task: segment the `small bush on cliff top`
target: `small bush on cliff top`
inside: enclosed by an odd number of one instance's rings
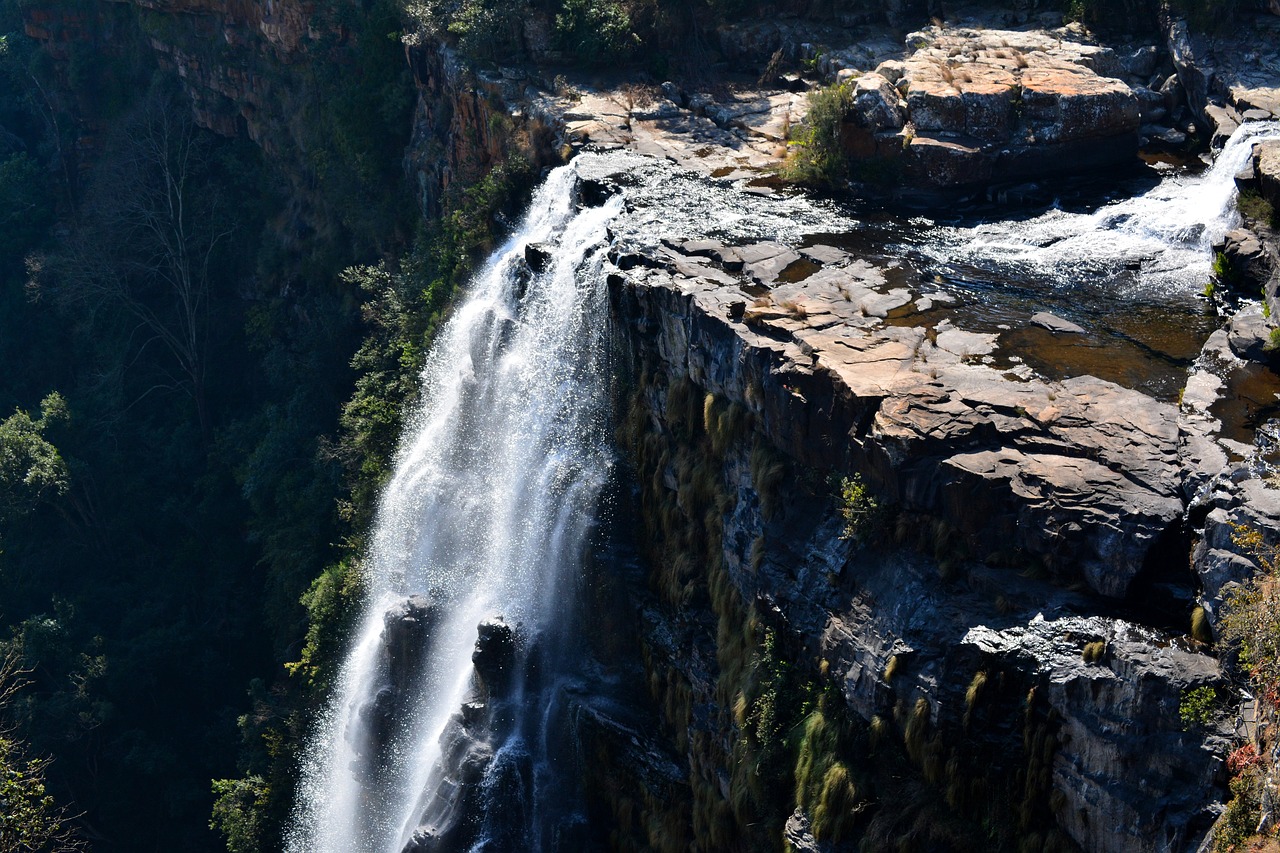
[[[836,187],[848,177],[849,165],[840,143],[841,124],[852,106],[852,88],[847,84],[836,85],[815,90],[808,95],[809,111],[805,124],[793,139],[794,145],[790,159],[784,169],[784,176],[793,181],[819,187]]]

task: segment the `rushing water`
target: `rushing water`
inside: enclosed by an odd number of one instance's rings
[[[1210,244],[1235,224],[1233,176],[1243,165],[1255,138],[1280,135],[1280,124],[1248,124],[1232,138],[1213,166],[1199,175],[1171,174],[1137,194],[1105,204],[1060,204],[1038,212],[943,223],[897,217],[860,221],[800,197],[763,199],[635,155],[613,155],[609,169],[628,169],[628,212],[619,196],[596,208],[573,202],[580,161],[550,174],[520,225],[479,274],[427,358],[420,411],[406,428],[393,479],[385,490],[365,567],[367,600],[331,697],[305,753],[288,853],[396,853],[447,849],[574,850],[575,784],[571,758],[554,741],[573,667],[573,617],[583,557],[612,467],[608,423],[608,307],[601,267],[608,239],[646,243],[710,236],[726,241],[838,242],[884,264],[891,286],[959,294],[945,316],[964,328],[995,328],[1044,373],[1092,373],[1169,396],[1185,381],[1185,364],[1215,323],[1195,298],[1208,276]],[[511,640],[513,681],[500,696],[476,674],[477,626],[486,622]],[[1087,334],[1063,337],[1028,327],[1027,317],[1046,306],[1083,324]],[[427,625],[407,653],[392,627],[416,621]],[[525,265],[525,246],[545,244],[538,272]],[[929,310],[890,322],[936,323]]]
[[[1122,294],[1161,298],[1201,290],[1209,274],[1210,246],[1240,221],[1235,208],[1234,176],[1245,166],[1255,141],[1280,136],[1280,122],[1263,122],[1243,124],[1228,141],[1210,168],[1198,174],[1172,173],[1143,193],[1120,199],[1091,210],[1077,211],[1056,206],[1037,216],[934,229],[922,251],[937,262],[998,269],[1017,277],[1036,276],[1064,288],[1076,289],[1100,284],[1119,289]]]
[[[575,576],[611,466],[606,419],[607,315],[601,263],[607,223],[621,210],[618,197],[597,208],[577,209],[573,201],[574,168],[562,166],[541,186],[517,232],[495,253],[438,339],[424,372],[421,412],[407,427],[394,476],[382,498],[367,564],[367,606],[330,704],[308,748],[289,849],[293,853],[400,853],[415,831],[428,834],[452,816],[441,812],[441,737],[472,691],[472,654],[480,621],[498,616],[518,629],[520,653],[553,658],[557,635],[568,631]],[[369,704],[388,685],[389,666],[383,640],[384,614],[412,594],[428,595],[436,615],[414,694],[384,745],[374,750]],[[507,726],[500,741],[488,745],[492,773],[508,759],[521,761],[534,789],[520,794],[535,805],[551,779],[536,718],[547,709],[532,707]],[[549,258],[542,272],[530,274],[522,258],[525,244],[546,243]],[[540,850],[540,834],[529,825],[519,849]],[[512,703],[534,705],[550,697],[516,696]]]

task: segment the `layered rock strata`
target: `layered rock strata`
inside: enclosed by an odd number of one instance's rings
[[[798,644],[797,659],[837,685],[849,711],[873,728],[891,720],[932,779],[931,762],[978,767],[988,780],[1034,777],[1025,808],[1046,810],[1056,827],[1086,850],[1193,850],[1211,823],[1225,741],[1212,732],[1184,731],[1177,712],[1184,691],[1220,682],[1218,663],[1194,642],[1116,614],[1115,599],[1146,596],[1152,584],[1189,584],[1175,545],[1184,509],[1177,408],[1089,376],[1054,383],[994,363],[995,335],[967,332],[944,322],[932,329],[902,325],[900,313],[931,294],[895,286],[859,258],[827,245],[666,240],[656,246],[624,241],[613,250],[611,288],[624,339],[639,372],[638,470],[647,513],[674,502],[680,513],[697,515],[698,472],[688,473],[682,452],[705,428],[713,461],[717,521],[708,534],[720,549],[705,558],[712,602],[723,601],[721,571],[739,598]],[[653,603],[644,610],[653,666],[686,687],[658,691],[680,739],[704,745],[690,754],[690,784],[705,797],[746,736],[725,704],[731,672],[724,631],[745,631],[732,606],[716,604],[720,628],[707,614]],[[857,473],[897,519],[889,528],[914,548],[885,543],[863,549],[844,538],[838,503],[811,471]],[[688,425],[685,397],[704,398],[700,427]],[[787,830],[803,841],[811,815],[802,810]],[[1017,747],[1019,726],[1030,726],[1022,740],[1046,744],[1034,755]],[[751,427],[743,434],[724,426],[732,409]],[[771,452],[788,474],[770,479]],[[737,784],[721,776],[720,789],[729,801]],[[924,746],[911,746],[921,730],[930,733]],[[654,576],[672,580],[659,560]]]

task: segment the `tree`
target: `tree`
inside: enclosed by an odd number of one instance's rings
[[[41,415],[37,420],[21,409],[0,423],[0,521],[6,521],[27,513],[41,502],[67,493],[69,482],[67,466],[56,447],[45,438],[46,428],[67,419],[66,403],[57,392],[48,395],[41,403]]]
[[[23,743],[7,728],[0,728],[0,853],[68,853],[84,849],[84,844],[70,824],[72,817],[65,806],[59,805],[46,789],[44,778],[49,759],[27,757]],[[0,660],[0,713],[5,710],[14,696],[24,685],[15,654],[11,653]]]
[[[169,368],[162,368],[162,378],[143,391],[142,396],[157,390],[180,390],[193,400],[202,435],[208,440],[210,424],[205,395],[211,281],[216,273],[216,254],[235,229],[218,189],[211,139],[195,125],[189,106],[164,91],[154,90],[137,106],[108,145],[83,207],[81,227],[73,233],[65,253],[31,264],[32,281],[38,293],[51,292],[61,305],[78,307],[91,323],[102,310],[121,311],[135,324],[127,338],[140,352],[157,342],[171,355]]]

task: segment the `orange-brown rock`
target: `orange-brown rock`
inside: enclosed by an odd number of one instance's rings
[[[916,51],[903,62],[886,63],[885,73],[899,76],[898,88],[906,93],[907,130],[903,132],[908,174],[919,182],[939,187],[1092,168],[1129,160],[1136,154],[1140,121],[1138,98],[1123,81],[1101,74],[1115,69],[1118,61],[1109,50],[1072,39],[1080,34],[1072,30],[1049,33],[928,29],[907,38]]]

